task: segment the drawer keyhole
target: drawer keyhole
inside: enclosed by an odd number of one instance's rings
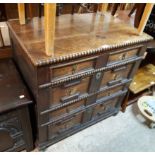
[[[68,95],[69,96],[74,94],[74,92],[75,94],[77,90],[75,89],[77,88],[72,88],[66,91],[66,95]]]
[[[118,75],[116,74],[114,74],[114,78],[112,79],[116,80],[118,77]]]
[[[126,53],[124,53],[120,56],[120,60],[124,60],[126,57]]]
[[[72,74],[74,74],[76,72],[77,68],[77,64],[74,64],[72,67]]]
[[[112,95],[110,94],[112,93],[108,92],[108,96]]]
[[[121,74],[114,74],[113,79],[116,80],[120,78],[121,78]]]
[[[70,109],[68,107],[66,110],[67,113],[70,113]]]
[[[96,75],[96,80],[99,80],[101,76],[101,72],[98,72]]]

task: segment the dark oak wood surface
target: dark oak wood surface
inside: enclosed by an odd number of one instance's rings
[[[35,18],[27,23],[26,25],[19,25],[19,20],[13,20],[8,22],[13,50],[13,57],[21,71],[27,84],[32,92],[36,101],[36,107],[38,134],[38,142],[39,148],[44,148],[76,132],[110,116],[115,115],[119,112],[121,105],[130,83],[142,59],[147,45],[152,38],[148,35],[144,33],[140,36],[137,34],[137,30],[125,23],[107,13],[106,15],[94,14],[85,14],[63,15],[56,18],[55,56],[53,57],[49,57],[45,55],[43,18]]]
[[[28,91],[22,80],[12,59],[8,58],[6,58],[0,60],[0,134],[1,138],[0,145],[0,151],[19,151],[25,149],[30,152],[33,148],[33,142],[31,125],[30,121],[28,105],[31,103],[33,103],[28,93]]]
[[[54,49],[55,54],[54,57],[49,57],[45,55],[44,29],[44,18],[35,18],[32,20],[28,21],[26,25],[20,25],[18,20],[10,20],[8,24],[11,30],[15,35],[17,39],[35,66],[41,63],[45,64],[47,63],[51,63],[57,59],[63,59],[63,57],[77,57],[83,55],[89,55],[95,52],[96,49],[100,49],[104,51],[109,49],[113,49],[128,45],[134,44],[147,41],[153,38],[144,33],[140,37],[136,29],[130,26],[117,18],[113,17],[109,14],[104,15],[96,14],[88,14],[84,14],[64,15],[58,16],[56,19],[55,42]]]
[[[0,60],[0,112],[4,112],[4,111],[13,109],[27,104],[32,103],[32,101],[30,98],[26,88],[21,79],[19,73],[18,73],[12,60],[10,59],[4,59]]]

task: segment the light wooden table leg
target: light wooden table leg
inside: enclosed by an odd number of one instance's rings
[[[103,3],[101,7],[101,12],[106,12],[108,8],[108,3]]]
[[[19,21],[21,25],[25,24],[25,7],[24,3],[18,3],[18,9]]]
[[[141,19],[140,23],[138,27],[138,32],[140,36],[142,34],[144,29],[149,17],[151,12],[154,5],[153,3],[147,3],[144,10],[143,15]]]
[[[54,56],[54,44],[55,30],[55,26],[56,10],[56,4],[54,3],[45,3],[44,6],[45,23],[45,51],[46,55],[50,56]]]

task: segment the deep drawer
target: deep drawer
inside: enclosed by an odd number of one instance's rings
[[[134,64],[129,64],[124,66],[123,66],[113,69],[109,70],[105,72],[104,71],[104,75],[102,79],[101,86],[101,87],[103,86],[107,86],[105,85],[110,86],[117,84],[122,82],[121,81],[124,79],[127,79],[132,69],[133,65]]]
[[[107,114],[105,113],[109,113],[115,111],[116,107],[115,107],[118,102],[120,98],[120,96],[115,98],[114,98],[110,100],[104,102],[104,101],[99,104],[93,108],[93,112],[92,117],[94,119],[101,116],[102,115]]]
[[[23,133],[21,129],[20,123],[18,119],[18,117],[15,112],[8,112],[10,113],[5,113],[0,115],[0,135],[1,139],[0,144],[0,151],[14,150],[14,148],[16,148],[20,146],[21,144],[25,144],[24,139],[20,136],[24,134]],[[19,139],[20,137],[20,144],[19,141],[17,139],[17,138]]]
[[[60,104],[63,103],[76,99],[82,94],[87,93],[89,85],[90,79],[90,77],[86,77],[86,78],[73,80],[56,87],[53,87],[51,90],[51,101],[52,105]]]
[[[120,61],[134,57],[137,55],[138,55],[139,49],[138,47],[137,49],[133,49],[128,51],[122,52],[116,52],[110,53],[110,55],[108,60],[108,64],[115,63],[118,61],[119,62]]]
[[[53,70],[51,67],[51,75],[52,79],[63,78],[63,77],[73,75],[79,72],[86,71],[94,68],[94,58],[93,60],[83,61],[85,62],[80,62],[69,65],[68,65],[61,67],[57,68],[53,68]]]
[[[68,131],[69,130],[74,129],[80,126],[81,124],[82,119],[83,115],[83,112],[76,114],[71,117],[66,119],[66,120],[56,123],[52,125],[49,125],[48,129],[49,135],[49,137],[50,139],[55,138]]]
[[[120,85],[122,86],[118,86],[108,90],[106,90],[102,92],[97,95],[97,100],[98,100],[105,97],[110,96],[123,90],[124,86],[125,85]]]
[[[75,103],[61,108],[57,110],[53,111],[49,114],[50,119],[55,120],[53,119],[58,119],[62,117],[66,117],[64,116],[71,114],[79,109],[80,109],[85,106],[85,100],[81,100],[81,101]]]

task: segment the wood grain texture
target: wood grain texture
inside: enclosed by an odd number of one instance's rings
[[[106,101],[108,102],[103,102],[103,104],[100,104],[94,107],[94,110],[92,115],[93,119],[96,117],[98,117],[104,114],[112,109],[115,109],[115,106],[118,101],[119,97],[116,98],[115,98],[112,100]]]
[[[10,29],[14,34],[17,39],[27,54],[29,58],[35,66],[50,64],[57,62],[61,62],[67,60],[75,58],[94,54],[103,52],[114,49],[118,49],[118,48],[148,41],[153,38],[144,33],[140,37],[138,34],[138,30],[126,24],[118,19],[113,17],[108,13],[104,16],[98,14],[94,14],[88,13],[90,14],[85,14],[63,15],[56,17],[55,37],[54,48],[54,57],[50,56],[46,56],[45,51],[45,43],[44,24],[44,19],[35,18],[32,20],[28,21],[28,23],[21,28],[17,20],[10,20],[8,24]],[[91,19],[95,17],[95,21]]]
[[[80,95],[84,94],[85,92],[86,94],[89,86],[90,77],[88,77],[83,79],[82,79],[80,83],[76,85],[65,88],[63,86],[59,86],[52,89],[51,93],[52,95],[51,99],[51,103],[56,104],[61,104],[60,99],[66,96],[70,96],[77,93],[80,93]]]
[[[54,3],[55,4],[49,3],[45,3],[44,6],[45,23],[44,25],[45,27],[45,52],[47,56],[52,56],[53,58],[54,54],[54,42],[55,36],[54,38],[55,34],[55,26],[56,10],[56,4]]]
[[[56,78],[61,78],[65,76],[69,76],[75,74],[79,72],[85,71],[93,68],[93,60],[88,60],[90,61],[85,61],[80,63],[76,63],[71,65],[64,66],[59,68],[56,68],[52,70],[53,78],[53,79]]]
[[[0,49],[0,59],[9,58],[13,57],[12,56],[12,48],[10,47],[4,47]]]
[[[13,62],[11,59],[1,59],[0,62],[0,112],[4,112],[8,110],[16,108],[27,104],[32,103],[32,101],[30,98],[25,86],[22,81],[20,77],[18,72],[17,71]],[[23,98],[19,98],[22,96],[23,96]],[[7,98],[6,96],[7,94]],[[13,90],[15,91],[12,91]]]
[[[139,69],[133,79],[132,83],[130,85],[129,89],[135,94],[136,94],[146,89],[147,89],[152,86],[155,85],[155,66],[151,64],[149,64]]]

